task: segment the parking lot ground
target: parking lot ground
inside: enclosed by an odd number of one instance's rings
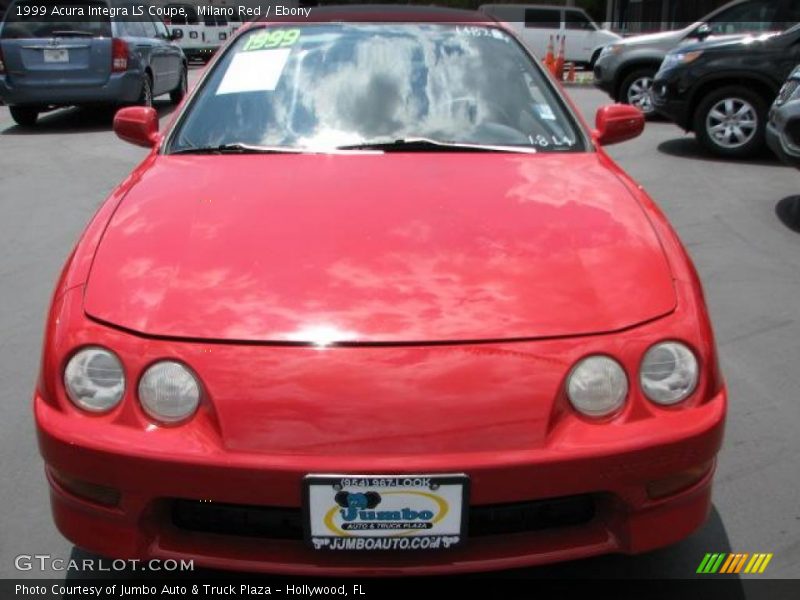
[[[730,395],[730,411],[725,444],[719,461],[712,515],[704,528],[679,545],[638,557],[610,556],[512,573],[524,577],[692,577],[705,552],[769,552],[775,554],[764,577],[800,577],[800,506],[797,479],[800,452],[798,384],[800,353],[800,235],[783,222],[799,212],[789,198],[800,193],[800,173],[767,157],[752,162],[726,162],[707,157],[692,138],[667,122],[651,122],[640,138],[608,149],[615,159],[650,192],[672,221],[694,259],[705,286]],[[0,108],[0,346],[0,454],[2,461],[0,507],[0,577],[62,577],[66,574],[15,570],[14,557],[21,554],[48,554],[55,558],[82,557],[52,526],[47,491],[34,433],[30,399],[38,363],[45,310],[60,267],[88,219],[109,192],[147,152],[117,140],[110,129],[110,114],[66,109],[43,117],[37,129],[27,131],[14,126],[6,108]],[[568,90],[591,123],[596,108],[608,101],[602,93],[588,87]],[[163,98],[159,103],[163,123],[172,109]]]

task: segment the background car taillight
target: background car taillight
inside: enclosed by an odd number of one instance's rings
[[[129,53],[128,45],[124,40],[117,38],[112,38],[112,72],[122,72],[127,70]]]

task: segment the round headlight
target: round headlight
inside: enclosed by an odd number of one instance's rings
[[[642,388],[646,396],[653,402],[663,405],[670,405],[680,402],[688,397],[694,390],[697,384],[699,372],[698,364],[695,356],[691,350],[683,344],[675,342],[666,342],[654,345],[646,353],[641,364],[640,379]]]
[[[591,417],[601,417],[609,415],[617,411],[623,406],[628,390],[627,378],[624,370],[618,362],[608,356],[594,355],[581,360],[572,370],[568,378],[567,393],[570,401],[577,411]]]
[[[87,347],[78,351],[67,363],[64,373],[64,382],[68,397],[77,406],[87,411],[95,413],[107,412],[116,406],[123,397],[125,386],[125,378],[122,364],[115,354],[101,347]]]
[[[186,419],[194,413],[199,403],[200,395],[200,387],[195,377],[189,369],[180,363],[173,361],[161,361],[148,368],[139,382],[138,393],[140,401],[146,413],[154,419],[166,423],[175,423]]]

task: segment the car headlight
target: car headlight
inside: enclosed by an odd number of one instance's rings
[[[800,99],[800,78],[795,79],[790,79],[784,83],[774,103],[776,106],[780,106],[790,101]]]
[[[100,413],[109,411],[119,403],[124,395],[125,385],[125,378],[122,364],[115,354],[110,351],[100,347],[90,346],[82,349],[75,353],[67,364],[64,373],[64,384],[69,398],[78,407],[93,413]]]
[[[615,55],[620,53],[624,50],[624,45],[620,44],[613,44],[602,47],[601,51],[599,56],[605,56],[613,54]]]
[[[628,382],[624,369],[617,361],[607,356],[595,355],[582,359],[572,370],[568,378],[567,387],[567,394],[571,403],[580,413],[592,417],[602,417],[607,416],[619,410],[624,404],[628,390]]]
[[[151,418],[164,423],[176,423],[184,420],[191,416],[198,407],[200,396],[200,387],[193,373],[181,363],[174,361],[161,361],[150,366],[141,377],[138,388],[139,399],[144,410]]]
[[[697,360],[693,352],[686,345],[676,342],[665,342],[654,345],[645,353],[640,370],[640,378],[642,389],[647,397],[653,402],[663,405],[673,405],[685,399],[695,390],[699,375],[699,369]]]
[[[689,64],[694,61],[702,55],[702,51],[693,51],[691,52],[684,52],[668,53],[661,64],[660,70],[662,71],[681,65]]]

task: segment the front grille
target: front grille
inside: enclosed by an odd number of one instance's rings
[[[172,500],[172,521],[175,526],[185,530],[237,536],[256,537],[284,540],[303,540],[302,514],[300,509],[227,504],[181,499]],[[469,507],[468,537],[478,537],[519,533],[579,525],[589,522],[595,514],[594,499],[589,494],[520,503]]]

